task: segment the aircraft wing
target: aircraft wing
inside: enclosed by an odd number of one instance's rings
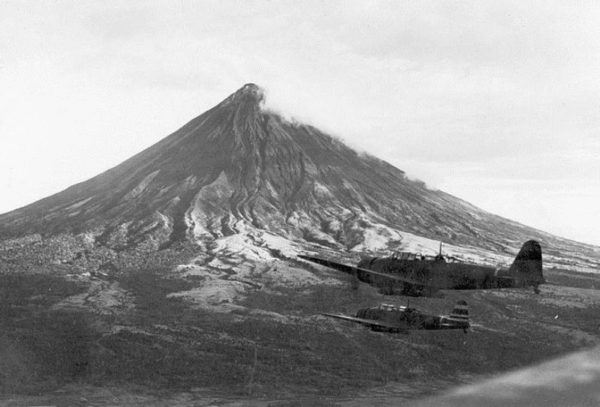
[[[330,260],[304,255],[298,255],[299,258],[332,268],[346,273],[355,275],[359,273],[366,275],[370,275],[384,278],[390,280],[421,286],[434,287],[433,284],[428,283],[397,274],[379,272],[359,267],[346,265],[341,263],[334,262]]]
[[[357,267],[347,265],[316,257],[309,256],[303,255],[298,255],[299,258],[310,261],[314,263],[318,264],[338,270],[349,274],[353,274],[355,269],[357,269]]]
[[[408,333],[406,327],[395,324],[388,323],[384,321],[360,318],[348,316],[342,314],[338,314],[320,313],[322,315],[330,317],[349,321],[358,323],[372,327],[379,327],[388,329],[392,329],[400,331],[404,333]]]

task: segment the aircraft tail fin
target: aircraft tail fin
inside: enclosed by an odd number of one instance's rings
[[[517,280],[519,286],[524,287],[533,286],[536,291],[539,284],[545,283],[542,268],[542,253],[540,244],[534,240],[529,240],[523,244],[523,245],[509,269],[509,274]]]
[[[462,300],[458,300],[449,316],[449,317],[454,320],[460,321],[469,322],[469,308],[466,301]]]
[[[441,317],[440,324],[439,328],[435,329],[463,329],[464,332],[467,333],[470,327],[469,314],[469,309],[466,301],[462,300],[456,301],[456,303],[450,315]]]

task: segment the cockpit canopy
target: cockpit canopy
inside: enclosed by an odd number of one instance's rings
[[[399,310],[399,306],[398,308],[397,306],[392,304],[388,304],[382,303],[383,304],[379,304],[378,308],[382,310],[387,311]]]
[[[392,259],[396,260],[409,261],[423,260],[427,261],[431,261],[436,260],[439,255],[437,256],[425,255],[419,254],[421,253],[403,252],[394,252],[392,255]]]
[[[419,254],[408,252],[394,252],[392,256],[393,259],[402,260],[412,261],[415,260],[420,259],[424,257]]]
[[[377,308],[378,310],[390,312],[393,311],[398,311],[402,312],[411,311],[414,309],[406,306],[399,306],[392,304],[381,303]]]

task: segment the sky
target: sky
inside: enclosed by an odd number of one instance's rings
[[[444,190],[488,211],[560,236],[600,246],[600,136],[600,3],[596,1],[368,1],[259,0],[229,1],[120,1],[0,0],[0,206],[0,214],[13,210],[85,180],[121,162],[163,138],[249,82],[265,88],[268,108],[337,136],[352,147],[384,159],[434,189]]]

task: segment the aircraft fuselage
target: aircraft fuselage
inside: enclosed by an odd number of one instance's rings
[[[452,263],[441,260],[405,260],[390,258],[368,258],[363,260],[358,264],[359,268],[371,270],[391,275],[398,275],[438,289],[475,289],[508,288],[515,286],[515,280],[508,277],[507,272],[493,267],[461,263]],[[393,285],[389,288],[401,289],[405,288],[401,282],[378,278],[378,276],[358,271],[356,276],[362,281],[383,287]],[[413,289],[423,289],[417,284],[411,284]]]
[[[521,249],[508,269],[493,267],[462,262],[450,257],[446,258],[440,254],[434,258],[408,253],[403,253],[389,257],[376,257],[366,258],[360,261],[356,267],[321,258],[299,254],[300,258],[353,275],[359,280],[375,286],[388,294],[421,295],[432,295],[435,291],[455,289],[460,290],[506,288],[522,288],[533,287],[535,292],[539,292],[538,285],[545,283],[542,268],[542,253],[540,244],[534,240],[529,240],[522,245]]]

